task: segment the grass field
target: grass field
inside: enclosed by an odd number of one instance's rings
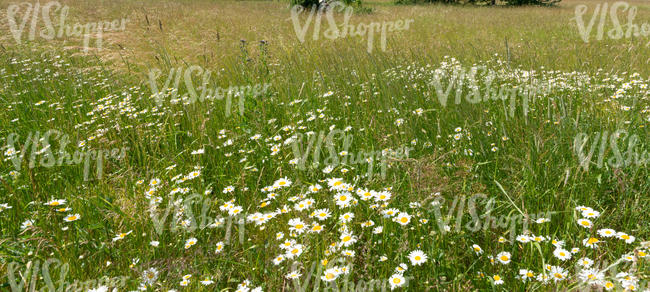
[[[17,2],[0,0],[0,123],[0,291],[85,291],[98,288],[121,291],[464,291],[648,291],[650,218],[649,132],[650,116],[650,2],[640,0],[623,2],[566,0],[553,7],[481,7],[458,5],[397,5],[389,1],[366,2],[348,15],[338,12],[320,17],[320,32],[313,17],[303,36],[299,31],[309,19],[308,10],[295,17],[287,1],[230,1],[186,0]],[[616,24],[605,16],[603,38],[598,40],[599,18],[595,19],[586,43],[580,31],[605,4],[631,7],[615,10],[624,28],[632,6],[640,33],[630,37],[616,37]],[[394,25],[382,44],[381,34],[327,38],[330,19],[342,24],[347,16],[356,29],[361,24]],[[74,23],[114,28],[88,38],[74,32]],[[61,12],[71,29],[51,38],[44,15],[49,15],[57,34]],[[575,19],[582,5],[587,13]]]

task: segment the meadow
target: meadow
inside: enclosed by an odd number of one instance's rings
[[[284,1],[151,0],[22,2],[0,0],[0,106],[0,238],[0,291],[649,291],[650,214],[649,135],[650,115],[650,1],[608,1],[565,0],[554,6],[398,5],[390,1],[368,1],[351,9],[309,14]],[[596,14],[604,5],[616,12],[622,31],[608,13]],[[626,37],[631,20],[639,29]],[[332,29],[332,22],[348,34]]]

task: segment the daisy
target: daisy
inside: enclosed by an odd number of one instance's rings
[[[286,258],[291,259],[298,257],[302,254],[304,250],[303,245],[299,244],[295,244],[287,250],[286,255],[285,253]]]
[[[585,228],[590,228],[594,225],[593,224],[589,219],[578,219],[578,221],[577,221],[579,225]]]
[[[117,242],[116,241],[124,239],[126,236],[132,233],[132,231],[130,231],[126,233],[121,233],[116,235],[113,239],[113,242]]]
[[[44,205],[51,206],[55,207],[58,206],[66,204],[66,200],[64,199],[55,199],[57,200],[52,200],[44,204]]]
[[[538,276],[534,278],[538,279],[536,280],[540,282],[541,282],[545,284],[548,283],[549,277],[548,279],[548,275],[541,273],[540,273],[536,275]]]
[[[583,244],[585,247],[596,248],[597,248],[597,244],[601,242],[596,238],[591,238],[585,239],[583,240]]]
[[[473,247],[472,248],[474,252],[475,252],[477,256],[478,255],[482,254],[483,252],[482,248],[479,245],[475,244],[471,246]]]
[[[158,272],[157,269],[153,268],[149,268],[143,272],[143,278],[145,283],[149,285],[150,285],[154,284],[158,276]]]
[[[160,179],[155,178],[151,180],[150,179],[149,186],[152,187],[156,187],[160,185],[161,181]]]
[[[587,211],[582,211],[582,216],[588,218],[596,218],[600,216],[600,213],[598,211],[592,210],[585,210]]]
[[[504,282],[501,277],[500,275],[493,275],[492,278],[494,285],[500,285],[504,283]]]
[[[11,209],[13,207],[11,206],[10,206],[6,203],[2,203],[4,204],[0,204],[0,212],[1,212],[7,209]]]
[[[634,255],[632,254],[624,254],[621,258],[623,261],[632,262],[636,261],[636,259]]]
[[[334,198],[335,201],[337,206],[344,208],[350,206],[350,203],[353,198],[351,194],[348,192],[343,192],[335,195]]]
[[[306,224],[299,218],[294,218],[289,220],[288,225],[290,226],[289,230],[298,233],[296,234],[301,234],[305,232],[306,230]]]
[[[185,245],[185,249],[188,249],[197,243],[197,239],[195,238],[190,238],[186,241]]]
[[[273,260],[273,263],[274,265],[278,265],[284,261],[285,259],[284,255],[280,255],[276,256]]]
[[[33,226],[34,222],[33,220],[27,220],[23,222],[21,226],[21,230],[23,230]]]
[[[200,281],[201,284],[205,286],[206,286],[210,285],[214,283],[214,281],[209,278],[206,277],[204,280]]]
[[[354,219],[355,215],[352,213],[349,212],[347,213],[342,214],[339,218],[342,223],[347,223],[351,222],[352,219]]]
[[[289,187],[292,183],[290,180],[285,177],[286,178],[281,178],[275,181],[273,185],[274,186],[280,188],[285,187]]]
[[[531,237],[532,241],[537,242],[542,242],[546,240],[547,240],[544,236],[534,235]]]
[[[509,264],[511,260],[511,255],[509,252],[505,252],[505,251],[498,254],[497,255],[497,260],[503,264]]]
[[[596,269],[585,269],[580,272],[578,276],[580,280],[589,284],[597,284],[601,283],[604,278],[604,274]]]
[[[627,244],[631,243],[635,241],[635,237],[627,234],[623,232],[618,232],[616,236],[620,239],[625,241]]]
[[[521,235],[517,236],[516,240],[522,243],[526,243],[530,242],[531,238],[527,235]]]
[[[563,261],[565,261],[571,258],[571,254],[570,252],[566,250],[561,248],[557,248],[553,253],[555,257]]]
[[[566,242],[562,241],[556,239],[553,239],[551,242],[551,244],[555,246],[557,248],[563,247],[566,244],[564,243]]]
[[[316,233],[320,233],[324,228],[324,226],[319,224],[315,222],[314,222],[311,228],[311,232]]]
[[[344,233],[340,235],[341,245],[348,247],[356,242],[357,240],[356,236],[355,236],[351,233]]]
[[[535,275],[531,270],[524,269],[520,269],[519,272],[519,277],[522,281],[526,282],[528,280],[534,279]]]
[[[640,258],[644,258],[648,257],[648,252],[645,250],[639,250],[638,253],[638,255]]]
[[[389,282],[391,290],[394,290],[395,288],[403,286],[406,281],[404,277],[401,274],[397,273],[398,274],[394,274],[389,278]]]
[[[292,280],[293,279],[298,279],[301,275],[302,274],[296,271],[291,271],[293,272],[288,273],[285,277],[288,279]]]
[[[558,282],[566,279],[568,272],[565,271],[562,267],[554,266],[553,266],[550,271],[554,282]]]
[[[218,242],[216,245],[216,249],[215,253],[217,253],[217,254],[223,251],[224,245],[224,243],[222,242]]]
[[[423,251],[419,250],[415,250],[408,254],[408,256],[410,261],[413,266],[418,266],[426,262],[428,258],[426,254]]]
[[[583,257],[584,258],[579,259],[578,261],[578,265],[582,266],[584,268],[590,268],[593,264],[594,263],[591,259]]]
[[[244,209],[240,206],[234,206],[228,210],[228,215],[231,216],[235,216],[242,212],[243,210]]]
[[[341,272],[334,268],[330,268],[324,271],[324,276],[321,276],[321,279],[326,282],[331,282],[337,279],[340,273]]]
[[[582,212],[589,211],[587,212],[593,211],[593,209],[589,207],[583,206],[579,206],[575,208],[577,210]]]
[[[618,233],[615,230],[611,229],[599,229],[597,232],[600,236],[605,237],[612,237],[616,235]]]
[[[408,225],[411,219],[411,217],[408,213],[404,212],[400,212],[393,220],[403,226]]]
[[[614,287],[615,289],[615,284],[610,281],[606,281],[603,286],[604,286],[607,291],[612,290]]]
[[[81,216],[79,214],[76,214],[72,215],[67,215],[64,219],[65,222],[71,222],[79,220]]]

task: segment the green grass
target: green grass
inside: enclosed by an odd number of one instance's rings
[[[648,258],[639,257],[639,251],[648,251],[649,216],[646,211],[650,183],[647,164],[617,168],[592,166],[585,172],[573,148],[576,135],[590,133],[589,148],[597,132],[624,130],[639,137],[638,150],[648,152],[648,92],[647,51],[637,48],[643,40],[622,41],[604,40],[587,46],[569,24],[575,1],[553,8],[483,8],[430,5],[404,6],[376,5],[374,14],[353,16],[360,22],[414,17],[414,28],[389,39],[389,51],[366,52],[364,39],[351,39],[296,42],[290,21],[279,23],[290,14],[284,2],[146,2],[144,11],[130,12],[134,24],[125,32],[107,37],[107,48],[90,56],[63,47],[71,43],[37,41],[19,45],[6,40],[0,62],[0,103],[6,110],[0,113],[0,141],[4,154],[11,133],[19,134],[18,150],[28,136],[54,129],[70,137],[66,152],[129,148],[125,158],[104,160],[101,179],[90,167],[89,180],[84,180],[84,163],[46,167],[40,162],[30,168],[25,158],[18,173],[5,153],[0,168],[2,200],[13,208],[0,211],[0,289],[10,290],[8,273],[14,261],[23,272],[27,263],[55,258],[69,265],[66,282],[125,276],[127,291],[134,290],[143,282],[143,271],[154,267],[160,274],[148,290],[233,291],[246,279],[267,291],[295,290],[285,275],[300,265],[301,283],[323,259],[336,266],[341,253],[326,254],[329,244],[340,241],[340,214],[353,211],[355,219],[348,225],[359,241],[348,248],[357,254],[342,262],[353,267],[347,279],[343,275],[336,283],[389,279],[400,263],[408,263],[409,291],[442,290],[576,290],[582,286],[575,263],[584,256],[603,266],[616,262],[623,254],[635,253],[637,260],[618,264],[612,270],[629,272],[639,278],[638,284],[647,286]],[[288,199],[301,195],[314,199],[316,208],[328,208],[333,213],[320,234],[301,234],[295,238],[307,248],[300,257],[273,266],[272,259],[281,253],[277,231],[289,238],[288,219],[316,222],[306,210],[279,214],[261,228],[254,223],[238,224],[226,220],[220,228],[177,229],[174,200],[194,198],[193,192],[201,196],[187,205],[181,218],[203,220],[229,216],[219,208],[232,199],[246,214],[265,213],[297,203]],[[272,154],[272,146],[311,131],[327,135],[333,125],[351,135],[350,154],[411,146],[409,158],[391,159],[386,176],[363,177],[367,164],[337,166],[330,175],[322,172],[330,149],[323,145],[320,166],[301,169],[289,163],[295,158],[292,142],[281,146],[278,154]],[[160,87],[170,69],[195,65],[212,71],[209,88],[269,83],[269,91],[257,97],[246,95],[243,112],[227,115],[225,100],[155,105],[146,75],[152,67],[161,69]],[[470,68],[473,64],[485,66],[497,74],[491,88],[544,84],[546,93],[531,98],[526,115],[521,95],[510,113],[510,100],[466,101],[470,90],[466,80],[455,103],[456,86],[444,107],[433,83],[436,68],[448,73],[439,77],[445,89],[455,68]],[[498,239],[523,234],[522,223],[513,232],[508,225],[473,232],[465,226],[489,211],[495,218],[514,218],[518,215],[548,214],[549,223],[529,223],[531,233],[566,242],[565,248],[581,248],[568,262],[554,257],[551,243],[498,243]],[[360,199],[357,206],[338,209],[327,186],[327,178],[340,178],[354,186],[379,191],[389,187],[393,197],[383,207]],[[555,283],[523,282],[515,278],[520,268],[541,272],[545,263],[567,269],[568,279]],[[80,20],[121,18],[119,5],[127,2],[103,3],[97,15],[91,15],[85,3],[69,4]],[[150,217],[149,180],[162,181],[153,196],[161,196],[156,213],[160,217],[172,205],[162,227]],[[261,190],[283,176],[294,182],[263,207],[259,206],[268,194]],[[590,230],[578,226],[580,204],[602,212]],[[405,227],[379,214],[385,208],[396,208],[413,216]],[[633,244],[596,235],[600,228],[611,228],[637,237]],[[454,203],[467,202],[477,193],[487,197],[477,202],[476,211],[453,209]],[[430,258],[422,266],[413,266],[406,256],[418,248]],[[491,264],[487,256],[506,251],[513,255],[510,264]],[[56,212],[54,207],[43,205],[51,199],[65,199],[70,211]],[[604,241],[597,250],[585,247],[581,241],[594,236]],[[199,177],[178,184],[176,175],[187,175],[197,167],[201,170]],[[153,24],[164,18],[163,31],[144,22],[145,13]],[[205,38],[214,28],[222,34],[220,42]],[[55,158],[62,140],[49,138]],[[248,10],[260,23],[236,17]],[[506,283],[495,286],[488,277],[499,274]],[[81,214],[79,221],[63,222],[66,214]],[[189,287],[178,285],[186,274],[193,275]],[[229,240],[222,253],[215,254],[216,243]],[[308,186],[319,183],[324,189],[309,195]],[[334,153],[344,150],[342,138],[335,140]],[[626,153],[628,139],[618,139],[616,144]],[[209,287],[198,283],[207,276],[216,282]],[[483,94],[488,85],[479,77],[478,90]],[[476,243],[485,251],[478,257],[471,248]],[[199,243],[186,249],[186,240],[197,237]],[[25,281],[44,288],[45,279],[32,280]],[[176,187],[187,188],[187,193],[169,194]],[[359,227],[366,219],[375,222],[372,228]],[[640,22],[649,15],[645,6],[638,16]],[[113,242],[115,235],[131,231],[124,239]],[[21,230],[22,222],[33,220],[34,226]],[[371,229],[382,225],[382,234],[372,234]],[[617,155],[608,146],[606,160]],[[620,88],[626,88],[619,98],[611,98]],[[235,186],[234,193],[222,193],[227,186]],[[447,219],[451,232],[439,228]],[[323,273],[311,277],[309,289]],[[538,21],[545,25],[521,27]],[[440,210],[429,203],[440,200]],[[475,29],[489,23],[485,32]],[[181,82],[180,95],[188,93]],[[38,162],[48,151],[34,157]],[[240,38],[249,40],[242,48]],[[230,23],[226,31],[218,27]]]

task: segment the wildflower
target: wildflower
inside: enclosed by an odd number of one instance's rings
[[[525,282],[529,280],[534,279],[535,275],[534,274],[531,270],[524,269],[520,269],[519,272],[519,276],[521,280]]]
[[[158,277],[158,273],[157,269],[153,268],[149,268],[143,272],[143,278],[145,283],[149,285],[153,285]]]
[[[34,222],[33,220],[28,220],[24,221],[21,225],[21,230],[23,230],[33,226]]]
[[[618,232],[616,236],[620,239],[625,241],[627,244],[631,243],[635,241],[635,237],[627,234],[623,232]]]
[[[185,245],[185,249],[188,249],[197,243],[197,239],[195,238],[190,238],[186,241]]]
[[[330,268],[324,271],[324,276],[321,276],[321,279],[326,282],[331,282],[337,279],[341,272],[334,268]]]
[[[597,244],[601,241],[596,238],[592,238],[594,237],[586,239],[583,240],[583,244],[585,247],[596,248],[597,248]]]
[[[57,206],[64,205],[66,202],[66,200],[62,199],[55,199],[57,200],[52,200],[44,204],[44,205],[56,207]]]
[[[411,219],[411,217],[408,213],[404,212],[400,212],[393,220],[403,226],[408,225]]]
[[[286,255],[285,253],[286,258],[291,259],[295,258],[300,256],[304,250],[304,249],[303,245],[299,244],[295,244],[287,250]]]
[[[504,283],[504,282],[501,277],[501,276],[497,274],[498,275],[494,275],[492,276],[493,284],[496,285],[500,285]]]
[[[592,210],[584,210],[586,211],[582,211],[582,216],[583,216],[587,218],[596,218],[600,216],[600,213],[598,211]]]
[[[75,214],[71,215],[67,215],[64,219],[65,222],[71,222],[79,220],[81,216],[78,214]]]
[[[553,278],[554,282],[558,282],[563,280],[567,278],[568,272],[565,271],[562,267],[554,266],[552,266],[550,271]]]
[[[604,278],[604,274],[596,269],[585,269],[580,272],[578,276],[580,280],[589,284],[596,284],[601,283],[601,282]]]
[[[520,235],[516,237],[516,240],[522,243],[526,243],[530,242],[531,238],[527,235]]]
[[[589,219],[578,219],[578,221],[577,221],[579,225],[585,228],[590,228],[594,225],[593,224]]]
[[[555,257],[563,261],[565,261],[571,258],[571,254],[570,252],[566,250],[561,248],[557,248],[553,253]]]
[[[611,229],[599,229],[597,232],[600,236],[605,237],[611,237],[616,236],[617,232],[615,230]]]
[[[351,233],[342,233],[340,237],[341,243],[343,246],[348,247],[356,242],[357,240],[356,236],[355,236]]]
[[[389,282],[391,290],[394,290],[395,288],[403,286],[406,280],[405,279],[401,274],[397,273],[395,274],[394,274],[389,278]]]
[[[497,260],[503,264],[509,264],[511,260],[511,255],[509,252],[505,252],[505,251],[498,254],[497,255]]]
[[[296,271],[291,271],[293,272],[288,273],[285,277],[288,279],[292,280],[294,279],[298,279],[302,274]]]
[[[578,265],[582,266],[584,268],[590,268],[593,264],[593,260],[592,260],[588,258],[584,258],[584,257],[578,260]]]
[[[116,241],[124,239],[126,236],[132,233],[132,231],[130,231],[126,233],[121,233],[117,235],[113,238],[113,242],[117,242]]]
[[[477,244],[473,244],[472,247],[473,251],[478,255],[482,254],[483,252],[482,248],[478,245]]]
[[[284,255],[280,255],[276,256],[273,260],[273,263],[274,265],[278,265],[284,261],[285,259]]]
[[[419,250],[415,250],[408,254],[409,260],[410,260],[412,265],[417,266],[418,266],[426,262],[428,258],[426,254],[423,251]]]

